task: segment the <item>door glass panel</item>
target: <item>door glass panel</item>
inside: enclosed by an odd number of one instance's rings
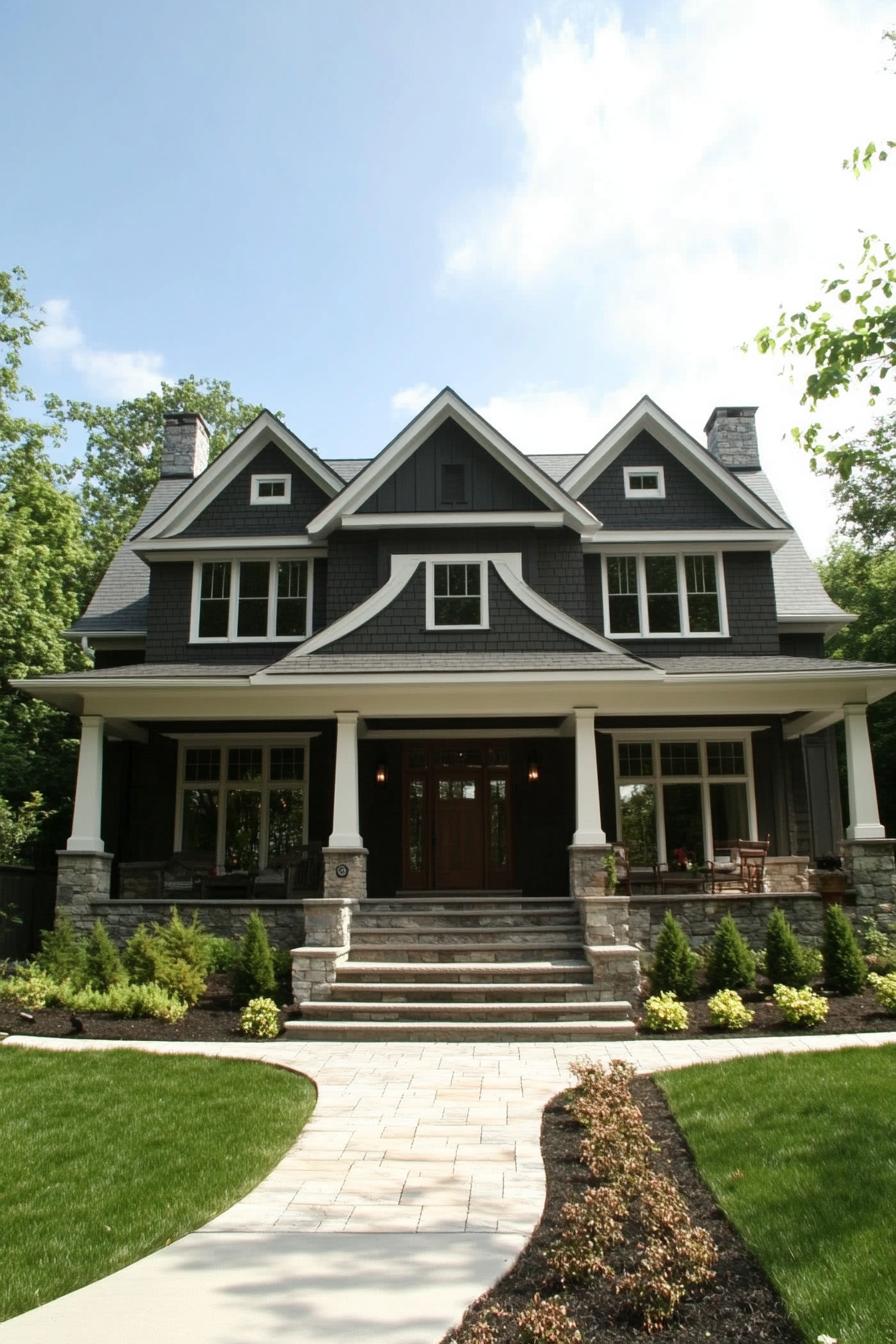
[[[210,865],[214,863],[217,850],[218,802],[218,791],[209,789],[192,789],[184,791],[183,804],[183,821],[181,847],[183,851],[210,854]]]
[[[509,864],[507,825],[507,778],[498,778],[489,780],[489,859],[491,868],[506,868]]]
[[[621,842],[628,848],[632,865],[653,865],[656,861],[657,848],[656,839],[656,798],[654,784],[620,785]]]
[[[494,768],[509,768],[510,760],[509,747],[497,747],[489,748],[487,754],[488,764]]]
[[[476,799],[477,793],[477,779],[439,779],[437,787],[439,801],[460,800],[471,801]]]
[[[254,871],[259,867],[259,840],[261,809],[261,795],[258,791],[230,789],[227,794],[225,860],[227,868]]]
[[[268,865],[276,858],[301,847],[303,843],[303,826],[304,802],[302,789],[272,789],[269,795],[269,824]]]
[[[665,830],[666,834],[666,861],[670,864],[677,864],[676,851],[684,851],[689,861],[702,862],[705,856],[703,833],[701,797],[701,786],[697,783],[668,784],[663,788]]]
[[[749,833],[749,827],[746,784],[736,783],[713,783],[709,785],[713,840],[714,849],[726,849],[737,842],[738,838],[746,838]]]
[[[422,872],[424,865],[425,805],[425,780],[421,778],[411,778],[409,782],[408,809],[408,854],[409,866],[412,872]]]
[[[444,749],[440,752],[439,761],[442,769],[465,769],[478,768],[482,766],[483,756],[482,750],[478,748],[468,748],[466,749]]]
[[[427,764],[427,754],[425,748],[412,748],[408,754],[408,764],[411,769],[425,769]]]

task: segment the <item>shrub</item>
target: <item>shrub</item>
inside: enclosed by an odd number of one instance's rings
[[[266,927],[257,911],[252,911],[247,922],[246,930],[241,943],[239,960],[234,977],[234,987],[237,998],[247,1003],[253,997],[267,995],[275,988],[276,983],[271,950]]]
[[[736,989],[752,985],[755,980],[755,962],[752,954],[730,915],[726,914],[721,920],[715,933],[707,966],[707,977],[710,988],[714,990]]]
[[[10,999],[19,1003],[24,1010],[34,1012],[59,1002],[64,988],[37,966],[31,966],[21,971],[18,975],[0,980],[0,999]]]
[[[689,1017],[685,1005],[680,1002],[673,993],[664,992],[649,998],[645,1001],[643,1022],[646,1029],[651,1031],[666,1032],[686,1030],[689,1024]]]
[[[637,1192],[637,1214],[642,1234],[632,1268],[618,1280],[617,1289],[637,1311],[646,1330],[654,1331],[662,1328],[673,1315],[688,1291],[709,1281],[714,1275],[713,1266],[717,1257],[715,1245],[707,1232],[693,1224],[683,1199],[674,1184],[666,1177],[648,1171],[641,1180]]]
[[[776,907],[772,912],[767,925],[765,955],[765,973],[773,984],[781,984],[797,987],[805,986],[812,977],[813,966],[806,952],[799,943],[793,929],[782,910]]]
[[[69,917],[65,912],[60,912],[56,918],[55,927],[41,933],[41,949],[36,960],[37,964],[52,979],[58,982],[68,980],[74,984],[83,984],[86,978],[86,948],[84,939],[76,933]]]
[[[774,985],[773,998],[785,1021],[795,1025],[813,1026],[824,1022],[828,1013],[828,1005],[825,999],[808,988],[800,989],[783,985]]]
[[[157,969],[163,957],[156,935],[146,925],[141,923],[125,944],[122,955],[122,962],[127,973],[132,982],[143,984],[155,981]]]
[[[736,991],[729,989],[719,991],[709,999],[707,1005],[711,1021],[716,1026],[729,1030],[740,1030],[749,1026],[754,1019],[755,1013],[747,1008]]]
[[[114,945],[104,924],[97,920],[88,936],[86,948],[86,982],[90,987],[105,990],[123,982],[126,978],[120,955]]]
[[[654,994],[671,993],[683,999],[693,997],[696,991],[696,970],[700,959],[691,951],[680,923],[667,910],[657,942],[650,974],[651,988]]]
[[[569,1316],[566,1306],[555,1298],[545,1300],[537,1293],[533,1296],[531,1305],[517,1315],[517,1326],[520,1332],[518,1339],[526,1344],[581,1344],[582,1336],[574,1321]]]
[[[867,980],[868,971],[853,929],[841,906],[833,904],[826,909],[824,923],[823,954],[825,983],[828,988],[840,994],[849,995],[860,993]]]
[[[292,969],[292,959],[290,949],[272,948],[272,961],[276,980],[290,985]]]
[[[242,1010],[240,1016],[240,1029],[245,1035],[258,1039],[273,1039],[279,1035],[281,1028],[279,1009],[272,999],[265,997],[252,998]]]
[[[235,969],[239,961],[240,949],[240,940],[214,935],[207,935],[208,967],[209,973],[231,972]]]
[[[166,959],[173,961],[182,960],[197,970],[204,980],[208,973],[209,959],[208,936],[194,911],[190,924],[184,925],[176,908],[171,907],[168,924],[157,925],[154,930],[160,947]]]
[[[105,990],[90,988],[70,992],[66,997],[65,1006],[75,1013],[104,1012],[124,1017],[152,1017],[172,1023],[182,1020],[187,1011],[187,1004],[177,997],[168,993],[157,984],[126,984],[118,983]]]
[[[157,964],[154,980],[161,988],[183,1000],[191,1007],[201,998],[206,986],[206,976],[199,968],[180,958],[170,959],[162,957]]]
[[[892,1015],[896,1015],[896,973],[892,972],[886,975],[880,975],[875,973],[869,974],[869,982],[873,989],[876,1001],[885,1012]]]
[[[896,939],[879,928],[874,918],[870,916],[865,916],[860,920],[862,944],[867,958],[873,969],[881,975],[885,975],[896,970]]]
[[[190,1006],[196,1003],[203,994],[206,983],[206,974],[202,964],[197,964],[195,958],[197,953],[192,941],[197,930],[195,923],[185,926],[173,910],[172,919],[168,926],[155,926],[152,930],[141,924],[126,944],[123,957],[125,967],[134,982],[145,985],[156,984]],[[205,939],[203,931],[198,928],[200,938]]]

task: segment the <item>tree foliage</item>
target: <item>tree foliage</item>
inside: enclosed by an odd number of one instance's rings
[[[201,412],[210,429],[210,460],[223,450],[264,408],[238,398],[227,381],[189,376],[161,386],[160,390],[110,406],[49,396],[44,404],[54,423],[63,430],[70,424],[79,424],[88,432],[83,456],[74,464],[81,474],[80,501],[86,538],[92,554],[91,578],[93,587],[102,575],[118,546],[134,525],[159,477],[165,412]]]

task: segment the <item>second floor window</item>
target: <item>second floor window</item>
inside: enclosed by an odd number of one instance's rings
[[[195,583],[192,638],[199,641],[270,640],[304,639],[310,632],[311,608],[310,562],[306,560],[266,559],[257,560],[197,562]]]
[[[611,555],[604,558],[605,629],[610,636],[691,636],[727,634],[721,556],[713,554],[650,554],[646,555]]]
[[[488,621],[483,569],[485,562],[477,561],[472,563],[430,562],[427,575],[427,628],[486,628]]]

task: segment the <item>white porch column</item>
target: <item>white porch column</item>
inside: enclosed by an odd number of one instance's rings
[[[333,829],[328,841],[330,848],[349,849],[359,849],[363,847],[363,841],[359,831],[358,766],[358,711],[338,711],[336,715],[337,727],[333,818]]]
[[[867,706],[863,704],[846,704],[844,708],[845,741],[850,822],[846,834],[849,840],[879,839],[885,836],[885,829],[880,823],[871,749],[867,721]]]
[[[97,853],[104,853],[104,844],[100,835],[103,773],[103,717],[98,715],[83,715],[81,719],[81,738],[77,774],[76,790],[71,834],[66,843],[66,850]]]
[[[606,845],[606,835],[601,825],[595,730],[595,707],[576,707],[573,711],[575,718],[576,817],[576,830],[572,842],[574,846]]]

